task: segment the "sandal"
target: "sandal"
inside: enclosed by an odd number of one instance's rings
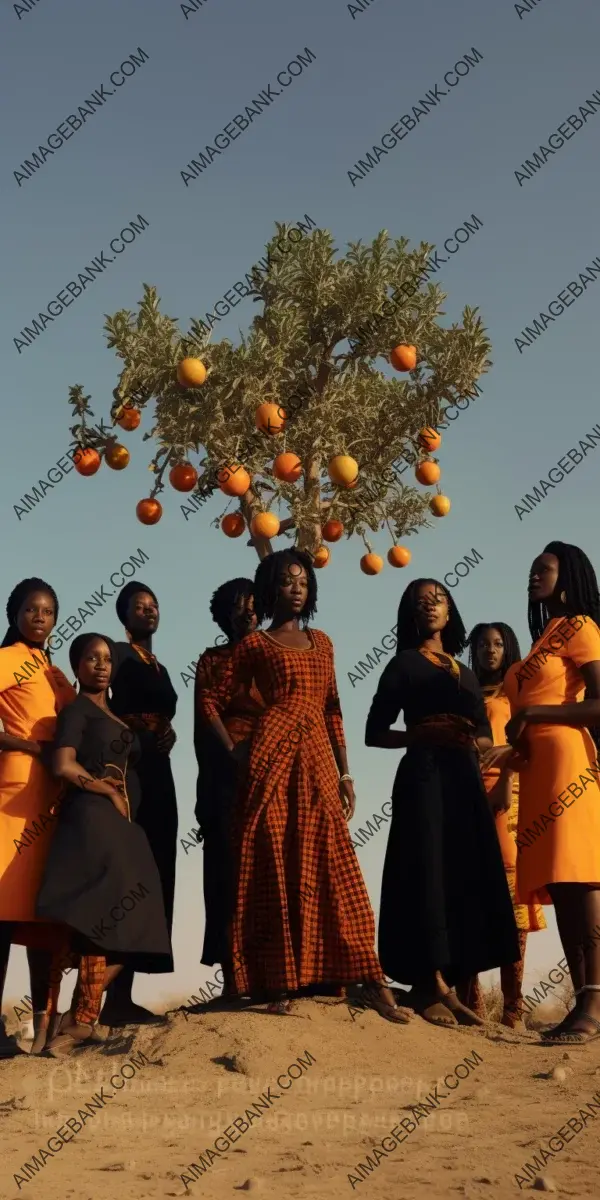
[[[420,1002],[416,998],[414,1002],[416,1013],[431,1024],[446,1028],[459,1025],[456,1018],[452,1012],[450,1012],[446,1005],[440,1001],[435,1001],[431,1003]]]
[[[450,989],[441,999],[442,1005],[448,1009],[455,1017],[457,1024],[465,1026],[484,1026],[486,1021],[466,1006],[462,1004],[457,995],[455,989]]]
[[[588,1021],[595,1027],[595,1031],[590,1033],[586,1033],[582,1030],[572,1031],[568,1028],[561,1034],[554,1036],[550,1034],[543,1037],[543,1045],[584,1045],[596,1039],[600,1038],[600,1021],[593,1017],[584,1013],[578,1014],[578,1019]]]
[[[382,998],[382,992],[383,988],[377,985],[372,985],[369,987],[364,987],[362,991],[362,996],[367,1007],[371,1007],[385,1019],[393,1023],[409,1024],[412,1019],[413,1014],[410,1010],[398,1006],[395,1002],[392,1004]]]

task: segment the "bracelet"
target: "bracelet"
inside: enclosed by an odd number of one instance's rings
[[[339,781],[340,782],[347,780],[353,783],[354,783],[354,779],[353,778],[350,774],[347,773],[340,776]]]

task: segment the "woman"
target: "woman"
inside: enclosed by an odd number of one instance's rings
[[[38,1053],[45,1043],[48,1026],[47,1008],[51,951],[57,944],[59,931],[35,922],[35,902],[55,823],[55,805],[59,797],[59,786],[50,774],[48,753],[55,730],[57,714],[75,698],[75,692],[62,672],[51,664],[49,654],[44,648],[58,618],[58,599],[52,587],[35,576],[21,581],[10,594],[6,609],[9,626],[0,650],[0,716],[4,727],[0,735],[0,933],[0,1010],[11,942],[26,945],[30,971],[34,1030],[33,1053]],[[6,1038],[0,1022],[0,1058],[17,1052],[14,1040]]]
[[[46,920],[60,922],[70,931],[69,948],[83,956],[71,1008],[49,1048],[61,1052],[89,1038],[100,1012],[104,988],[116,977],[125,962],[147,972],[171,972],[173,966],[159,874],[144,831],[134,820],[140,800],[135,768],[141,754],[137,737],[110,711],[106,698],[116,660],[114,644],[107,638],[91,632],[74,638],[68,655],[80,689],[77,699],[59,715],[54,743],[53,771],[67,786],[37,901],[36,914]]]
[[[128,642],[117,644],[117,667],[112,686],[111,711],[137,733],[141,748],[141,758],[136,768],[141,790],[141,800],[136,819],[146,834],[160,873],[169,935],[172,931],[178,822],[176,796],[169,755],[177,738],[171,724],[178,700],[167,671],[152,652],[152,638],[159,625],[159,606],[155,594],[143,584],[131,582],[123,588],[116,602],[117,614],[127,633]],[[102,1024],[117,1026],[128,1024],[156,1024],[165,1022],[163,1018],[132,1002],[133,971],[127,967],[110,987],[102,1015]]]
[[[582,1045],[600,1036],[600,948],[593,932],[600,919],[600,793],[597,751],[588,727],[600,725],[600,599],[595,571],[585,553],[578,547],[558,541],[549,543],[532,564],[529,581],[529,625],[534,645],[525,660],[510,667],[503,682],[513,715],[506,728],[507,745],[490,751],[485,766],[510,763],[512,746],[520,755],[520,804],[517,840],[517,899],[522,903],[553,904],[576,998],[575,1008],[546,1037],[555,1044]]]
[[[386,988],[374,948],[374,917],[346,824],[354,812],[355,799],[347,759],[330,639],[322,632],[306,626],[316,611],[317,581],[309,556],[292,548],[265,557],[255,572],[254,603],[258,624],[271,617],[269,630],[252,632],[239,642],[233,654],[231,683],[217,701],[211,694],[200,696],[201,709],[231,755],[240,759],[240,750],[222,720],[235,689],[256,686],[265,703],[265,713],[256,721],[236,803],[236,900],[230,948],[236,993],[267,999],[269,1012],[288,1013],[290,994],[318,985],[365,984],[364,1000],[390,1021],[406,1023],[411,1015],[395,1006],[393,994]]]
[[[227,691],[231,677],[233,653],[237,644],[256,628],[252,580],[239,578],[226,582],[214,592],[210,606],[211,615],[225,636],[225,644],[206,649],[197,663],[195,685],[194,741],[199,771],[195,814],[203,840],[204,858],[203,883],[205,907],[205,933],[201,962],[206,966],[222,963],[225,995],[233,992],[232,968],[228,958],[228,926],[232,911],[233,891],[231,852],[232,807],[235,796],[237,774],[235,765],[212,726],[203,719],[204,706],[208,703],[218,704],[221,693]],[[249,739],[265,705],[253,686],[247,695],[243,689],[233,696],[221,719],[233,744],[243,743]]]
[[[383,873],[379,931],[380,960],[387,976],[413,987],[411,999],[417,1012],[434,1024],[448,1025],[484,1023],[457,996],[455,985],[482,971],[516,961],[519,951],[516,927],[494,824],[478,765],[478,753],[492,745],[481,689],[474,674],[454,657],[466,647],[466,632],[454,601],[438,581],[418,578],[407,587],[399,604],[396,657],[384,669],[367,721],[366,745],[408,750],[398,768],[392,792],[392,818]],[[391,729],[403,710],[406,732]]]
[[[516,839],[519,801],[518,774],[505,766],[502,771],[497,765],[483,772],[484,785],[496,816],[496,826],[518,931],[520,958],[517,962],[501,967],[501,989],[503,997],[503,1011],[500,1023],[512,1029],[518,1028],[521,1023],[523,971],[528,933],[547,928],[540,904],[516,904],[515,893],[517,853]],[[501,622],[476,625],[469,638],[469,663],[482,687],[487,715],[491,726],[494,745],[505,745],[505,727],[510,717],[510,705],[503,686],[503,680],[509,667],[520,661],[521,653],[516,636],[511,627]],[[461,998],[480,1016],[485,1016],[485,1006],[478,978],[474,976]]]

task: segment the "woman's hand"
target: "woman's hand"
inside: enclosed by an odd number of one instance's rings
[[[115,787],[113,788],[108,788],[106,794],[120,814],[120,815],[129,820],[129,810],[127,802],[124,795]]]
[[[512,754],[514,753],[512,746],[508,745],[502,746],[493,746],[482,754],[480,760],[481,771],[485,771],[495,767],[501,768],[507,766]]]
[[[168,726],[160,735],[158,735],[156,744],[159,752],[168,754],[172,749],[177,739],[176,734],[170,723]]]
[[[245,767],[248,761],[250,749],[250,740],[246,739],[234,744],[230,749],[229,754],[230,756],[238,767]]]
[[[525,708],[516,712],[505,727],[505,735],[508,743],[512,746],[515,747],[525,731],[528,722],[530,718],[530,710]]]
[[[339,793],[345,818],[349,822],[354,815],[355,809],[356,799],[354,790],[354,786],[351,780],[347,779],[339,781]]]

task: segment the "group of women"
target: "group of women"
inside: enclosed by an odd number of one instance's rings
[[[374,917],[348,828],[355,804],[329,636],[312,626],[318,590],[310,556],[291,548],[262,559],[254,580],[233,579],[215,591],[210,610],[227,641],[202,653],[196,671],[194,739],[198,765],[196,816],[204,848],[205,936],[201,962],[223,966],[223,1004],[263,1004],[283,1015],[299,995],[339,995],[359,985],[361,1000],[390,1021],[406,1024],[416,1013],[435,1025],[483,1024],[486,1010],[477,975],[500,967],[504,1026],[518,1027],[526,934],[545,927],[542,906],[553,904],[575,992],[575,1005],[562,1023],[541,1035],[554,1044],[582,1045],[600,1035],[600,947],[593,931],[600,920],[600,788],[594,728],[600,725],[600,597],[594,569],[582,549],[555,541],[532,563],[529,581],[530,652],[523,660],[514,632],[503,622],[479,623],[468,636],[451,594],[434,579],[413,580],[399,602],[396,655],[382,673],[366,724],[366,745],[405,752],[396,773],[382,887],[377,948]],[[11,942],[28,946],[35,1033],[33,1052],[60,1053],[95,1036],[93,1027],[160,1020],[131,1001],[133,971],[170,971],[177,816],[169,758],[176,694],[150,646],[159,621],[156,596],[142,584],[128,584],[116,604],[128,641],[116,645],[104,635],[82,634],[69,647],[77,694],[43,649],[58,615],[58,599],[48,584],[36,579],[22,582],[8,600],[9,627],[0,656],[0,984],[5,974]],[[78,977],[70,1012],[58,1018],[59,962],[78,962]],[[24,841],[24,830],[44,811],[48,827]],[[33,650],[41,656],[42,667],[22,666]],[[402,712],[406,730],[393,728]],[[469,649],[470,667],[457,658]]]

